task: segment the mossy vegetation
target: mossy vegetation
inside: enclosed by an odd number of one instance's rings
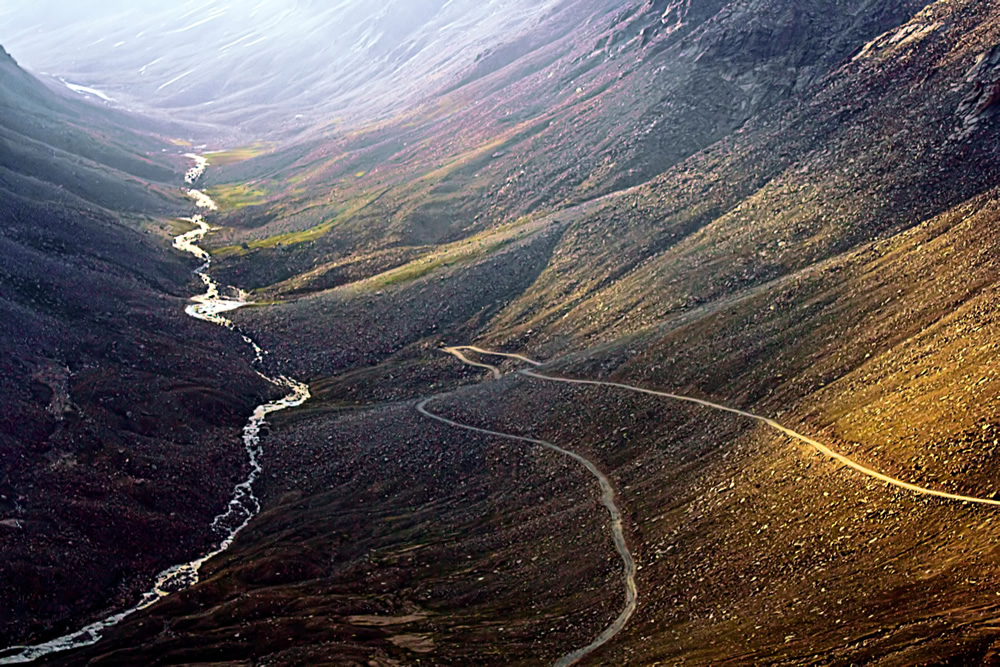
[[[251,250],[276,247],[282,245],[293,245],[313,241],[325,235],[336,223],[335,219],[304,230],[280,234],[249,242],[245,244],[222,247],[211,251],[213,255],[222,257],[242,254]]]
[[[173,236],[177,236],[188,233],[196,228],[196,225],[188,219],[177,218],[168,220],[166,224],[168,232]]]
[[[227,246],[212,250],[212,254],[221,257],[243,254],[251,250],[276,247],[282,245],[293,245],[314,241],[322,237],[335,226],[351,218],[371,203],[380,197],[385,192],[379,192],[355,200],[342,210],[335,214],[333,218],[306,229],[281,233],[252,241],[243,244]],[[221,201],[215,200],[224,211],[227,207]],[[265,203],[262,199],[259,203]]]
[[[353,284],[350,288],[364,290],[375,290],[417,280],[444,266],[468,263],[489,255],[514,242],[540,230],[540,225],[529,225],[530,218],[526,217],[508,225],[472,236],[463,240],[443,246],[439,249],[398,267]]]
[[[223,151],[207,153],[206,156],[212,166],[223,166],[248,160],[264,154],[272,150],[272,146],[266,142],[259,142],[249,146]]]
[[[211,196],[222,211],[234,210],[266,203],[267,193],[257,184],[225,184],[207,188],[206,192]]]

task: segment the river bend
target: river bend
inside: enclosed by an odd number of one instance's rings
[[[260,502],[254,491],[254,484],[262,473],[260,429],[270,414],[301,405],[310,398],[308,386],[284,376],[270,377],[256,371],[267,380],[289,392],[279,400],[257,406],[243,430],[242,440],[249,462],[249,471],[246,478],[235,487],[226,509],[214,518],[212,528],[218,536],[216,544],[209,552],[194,560],[172,566],[161,572],[135,605],[84,627],[70,634],[36,645],[11,647],[0,651],[0,665],[26,663],[57,653],[93,645],[102,638],[106,630],[114,627],[130,616],[151,606],[164,597],[192,586],[199,582],[201,566],[230,548],[236,537],[260,511]],[[172,246],[203,261],[195,272],[206,288],[206,293],[193,297],[185,312],[191,317],[235,330],[233,323],[223,315],[249,304],[249,295],[235,288],[222,288],[209,274],[211,255],[198,245],[211,229],[205,218],[205,212],[218,210],[210,195],[193,187],[210,165],[204,156],[188,154],[194,165],[186,173],[187,194],[194,202],[198,212],[187,220],[196,228],[175,238]],[[241,334],[245,343],[253,350],[257,365],[263,360],[264,352],[257,343],[248,336]]]

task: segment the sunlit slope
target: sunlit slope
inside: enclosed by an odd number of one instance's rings
[[[572,154],[539,146],[537,136],[560,132],[564,141],[603,135],[597,129],[620,130],[616,105],[591,101],[569,103],[552,114],[578,123],[582,104],[600,125],[565,129],[566,122],[517,124],[490,141],[472,124],[442,143],[430,122],[399,130],[387,126],[358,137],[331,138],[332,144],[278,151],[218,170],[219,190],[237,202],[220,219],[228,228],[216,236],[223,271],[269,300],[283,301],[291,331],[317,319],[297,312],[328,300],[332,314],[344,298],[362,299],[342,290],[351,284],[380,284],[404,294],[422,279],[436,292],[470,294],[468,307],[491,315],[468,321],[471,332],[484,329],[512,341],[529,340],[528,332],[546,331],[572,347],[625,334],[745,289],[765,284],[892,235],[967,200],[994,183],[987,124],[970,122],[960,108],[982,83],[964,78],[992,39],[986,32],[962,43],[941,16],[963,26],[971,9],[934,6],[881,36],[864,36],[851,49],[839,38],[841,53],[864,55],[842,61],[812,87],[791,95],[788,102],[755,115],[738,131],[633,188],[587,199],[583,183],[567,198],[551,198],[533,186],[532,170],[560,169],[576,162]],[[549,226],[559,238],[537,279],[515,251],[495,242],[507,228],[531,229],[533,225]],[[527,288],[507,296],[499,314],[476,301],[474,283],[461,278],[476,266],[531,280]],[[717,22],[743,15],[727,7],[699,30],[675,38],[678,51],[718,35]],[[476,135],[483,143],[454,157],[442,157]],[[373,164],[362,157],[401,149],[407,153]],[[721,65],[706,55],[697,61],[704,72]],[[295,344],[304,352],[313,345],[305,332]],[[938,79],[918,87],[898,83],[924,81],[931,70]],[[371,140],[371,147],[349,150],[349,142]],[[694,124],[703,116],[693,110],[685,119]],[[601,66],[609,69],[622,63],[612,58]],[[393,304],[391,291],[385,298],[363,297]],[[608,88],[608,103],[619,94]],[[653,66],[656,50],[645,54]],[[989,81],[989,70],[976,75]]]
[[[499,62],[487,57],[446,93],[375,124],[330,123],[322,133],[249,162],[224,168],[214,174],[222,189],[251,186],[259,199],[243,198],[222,221],[229,227],[214,241],[230,251],[244,242],[248,246],[233,263],[252,287],[264,287],[316,269],[318,265],[340,265],[351,254],[451,242],[506,224],[538,211],[552,211],[649,180],[718,141],[732,135],[749,122],[795,100],[882,31],[908,19],[916,4],[890,7],[859,1],[851,4],[851,11],[831,12],[809,4],[792,13],[773,3],[745,2],[688,10],[639,5],[601,16],[587,2],[567,5],[530,28]],[[683,27],[664,25],[664,15]],[[690,214],[712,213],[706,205]],[[376,261],[375,271],[391,267]]]
[[[964,204],[996,186],[1000,174],[995,167],[995,109],[985,94],[999,75],[990,60],[997,29],[989,7],[935,5],[881,39],[890,47],[875,46],[833,73],[827,82],[786,113],[765,115],[748,123],[740,133],[687,160],[648,183],[606,200],[595,213],[578,220],[567,232],[549,269],[520,304],[511,308],[498,326],[533,326],[558,321],[558,329],[608,339],[750,287],[762,285],[852,250],[861,250]],[[560,308],[539,318],[540,305],[556,302]],[[898,46],[891,38],[896,34],[919,35]]]

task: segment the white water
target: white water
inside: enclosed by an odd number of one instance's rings
[[[198,583],[200,570],[205,563],[227,550],[238,535],[260,511],[260,503],[252,488],[262,471],[259,431],[269,414],[301,405],[311,397],[306,385],[282,376],[273,378],[262,375],[265,379],[290,391],[286,397],[257,407],[243,430],[243,441],[249,460],[250,470],[246,479],[236,486],[225,511],[215,517],[211,527],[223,537],[216,547],[198,559],[170,567],[159,574],[151,588],[143,594],[136,605],[65,636],[32,646],[15,646],[0,651],[0,664],[28,663],[51,654],[92,645],[100,640],[104,631],[117,625],[130,616],[153,605],[162,598]],[[223,297],[219,285],[207,274],[211,264],[210,254],[197,245],[211,229],[201,213],[189,219],[198,228],[174,239],[174,247],[195,256],[204,263],[195,271],[206,287],[206,292],[192,299],[194,303],[186,308],[186,313],[197,319],[234,329],[233,323],[222,315],[249,304],[246,293],[233,289],[233,297]],[[187,155],[196,163],[185,175],[186,182],[192,186],[205,172],[208,162],[203,156]],[[201,209],[217,210],[215,202],[205,193],[192,189],[187,192]],[[256,362],[262,361],[263,351],[252,339],[244,335],[243,339],[256,353]]]
[[[59,80],[69,89],[79,94],[95,96],[107,102],[112,103],[116,102],[116,100],[99,90],[89,87],[70,83],[62,79]]]

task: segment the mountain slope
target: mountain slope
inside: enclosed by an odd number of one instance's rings
[[[473,343],[539,358],[548,374],[618,382],[696,397],[776,419],[871,468],[930,489],[995,499],[999,372],[996,360],[997,85],[1000,6],[992,2],[844,2],[835,4],[750,1],[630,4],[546,41],[528,30],[517,48],[484,56],[444,98],[397,119],[219,167],[214,192],[231,197],[215,244],[227,276],[258,289],[267,306],[238,314],[291,370],[312,380],[314,402],[276,422],[264,514],[202,584],[124,625],[119,635],[64,662],[126,664],[166,655],[182,660],[530,663],[554,659],[593,640],[621,611],[621,569],[608,538],[608,519],[587,472],[538,447],[442,426],[418,415],[414,399],[431,396],[434,411],[463,424],[558,443],[596,461],[615,487],[638,571],[639,606],[625,630],[591,659],[595,663],[984,664],[996,659],[996,521],[992,507],[949,502],[888,487],[744,417],[608,387],[570,387],[512,374],[497,381],[438,352],[440,343]],[[559,81],[549,97],[538,83]]]
[[[0,643],[5,646],[62,631],[127,600],[161,568],[200,550],[211,537],[208,524],[226,499],[244,464],[238,435],[244,419],[267,389],[225,339],[218,339],[183,315],[184,296],[190,291],[190,265],[169,250],[170,217],[190,208],[179,196],[183,160],[163,155],[164,139],[132,131],[115,116],[76,100],[59,97],[23,72],[3,50],[0,62],[0,343],[4,348],[0,448]],[[221,474],[207,480],[200,470],[204,460],[211,461]]]
[[[472,2],[468,0],[392,0],[377,4],[352,0],[335,4],[300,0],[296,2],[245,0],[223,4],[189,1],[168,6],[135,4],[109,5],[95,11],[52,13],[53,4],[14,0],[8,10],[7,44],[17,49],[35,72],[57,72],[67,82],[97,89],[120,104],[149,111],[163,111],[192,120],[247,128],[257,135],[279,135],[304,129],[331,117],[371,119],[399,111],[438,92],[463,73],[476,57],[505,43],[505,36],[518,33],[573,3],[557,0],[536,3]],[[586,4],[613,7],[616,3],[605,0]]]
[[[258,197],[244,201],[227,222],[234,228],[220,243],[247,243],[250,249],[235,259],[243,283],[259,288],[304,274],[295,289],[314,291],[343,282],[322,272],[323,267],[339,268],[349,254],[371,253],[374,270],[384,270],[428,252],[426,246],[452,242],[541,211],[548,212],[643,182],[739,129],[747,120],[809,87],[866,41],[905,18],[908,6],[872,9],[866,2],[848,3],[839,12],[785,11],[780,3],[728,3],[702,15],[683,16],[684,31],[662,29],[660,5],[637,5],[593,20],[595,8],[584,2],[553,16],[528,33],[525,44],[542,43],[506,67],[474,69],[464,85],[396,120],[348,132],[333,128],[333,139],[310,139],[253,164],[215,173],[225,194],[228,180],[251,183]],[[782,43],[785,33],[798,34],[797,42]],[[747,48],[740,58],[729,53]],[[615,44],[595,50],[591,44]]]
[[[867,467],[928,489],[996,501],[1000,417],[997,319],[1000,56],[1000,3],[966,0],[928,2],[747,0],[691,2],[562,3],[457,66],[430,96],[404,94],[386,117],[332,121],[282,146],[259,144],[216,154],[210,192],[223,204],[211,243],[225,280],[256,289],[260,306],[234,314],[288,372],[310,380],[314,401],[273,421],[261,491],[265,510],[224,556],[207,564],[202,583],[130,618],[98,645],[53,659],[53,664],[135,664],[143,661],[386,664],[417,662],[495,664],[550,662],[594,640],[621,612],[623,582],[599,488],[579,461],[536,445],[541,438],[597,463],[615,490],[627,542],[637,562],[638,607],[620,634],[588,659],[595,664],[972,664],[996,661],[997,510],[990,504],[959,503],[885,485],[754,419],[620,387],[565,385],[515,373],[516,360],[473,356],[506,372],[502,379],[441,353],[440,345],[474,343],[539,359],[546,374],[656,389],[772,418]],[[189,409],[234,414],[237,406],[201,391]],[[119,438],[134,431],[124,405],[109,400]],[[481,431],[471,432],[422,417],[418,405]],[[377,20],[361,53],[379,49]],[[9,299],[31,293],[22,281]]]

